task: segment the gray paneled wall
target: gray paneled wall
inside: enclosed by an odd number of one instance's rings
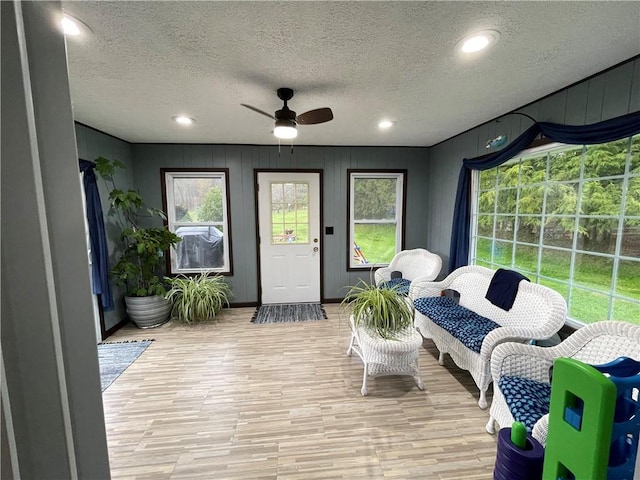
[[[332,147],[295,146],[292,154],[290,147],[283,147],[279,150],[277,146],[137,144],[133,146],[134,184],[151,206],[162,207],[160,169],[181,167],[207,168],[228,168],[231,200],[231,220],[233,247],[233,275],[229,279],[233,287],[234,303],[258,302],[257,257],[254,182],[254,169],[318,169],[323,171],[323,225],[334,227],[334,235],[323,235],[323,298],[334,299],[344,297],[343,286],[355,283],[359,277],[368,278],[368,273],[347,272],[347,169],[407,169],[407,228],[405,244],[407,248],[429,248],[427,241],[428,226],[424,213],[428,176],[428,150],[424,148]]]
[[[533,121],[520,115],[506,115],[499,120],[486,123],[430,148],[374,147],[329,147],[295,146],[293,152],[286,146],[139,144],[132,146],[82,126],[76,127],[80,157],[90,159],[100,155],[118,158],[130,164],[133,177],[124,178],[125,186],[134,185],[151,206],[161,207],[160,168],[177,167],[227,167],[230,172],[231,217],[233,241],[233,275],[230,279],[233,285],[235,303],[258,302],[258,294],[254,184],[254,169],[319,169],[323,171],[324,226],[334,226],[334,235],[323,235],[323,296],[328,299],[341,298],[344,293],[343,286],[352,284],[368,274],[347,272],[347,239],[346,222],[347,168],[408,169],[405,248],[424,247],[440,255],[447,265],[457,181],[462,159],[484,154],[486,141],[504,132],[512,140],[529,127]],[[569,124],[588,124],[640,109],[640,59],[636,59],[518,109],[538,120]],[[447,273],[445,267],[440,277]]]
[[[127,168],[118,172],[115,177],[118,187],[124,190],[134,188],[131,154],[132,147],[129,143],[97,131],[80,124],[76,124],[76,137],[79,159],[93,161],[100,156],[112,159],[117,159],[123,162]],[[98,175],[98,184],[102,201],[103,212],[105,219],[105,226],[108,246],[111,253],[110,258],[111,266],[116,262],[115,252],[121,247],[119,239],[120,231],[108,217],[109,208],[108,195],[108,188]],[[114,310],[104,312],[105,330],[108,330],[126,317],[125,309],[122,297],[123,289],[112,284],[114,295]]]
[[[509,115],[500,119],[500,123],[493,121],[479,126],[431,148],[429,158],[429,184],[426,203],[428,226],[426,243],[431,246],[432,250],[442,256],[444,265],[443,275],[448,261],[454,205],[459,173],[463,158],[472,158],[487,153],[485,146],[487,140],[495,137],[501,133],[507,133],[510,142],[531,125],[531,119],[518,115]],[[640,59],[636,58],[615,68],[551,95],[518,110],[531,116],[537,120],[564,124],[583,125],[597,122],[640,110]]]

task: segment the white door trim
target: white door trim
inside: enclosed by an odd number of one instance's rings
[[[322,273],[323,264],[322,255],[322,230],[323,226],[322,209],[322,187],[323,171],[315,169],[254,169],[254,175],[256,206],[257,246],[259,303],[284,303],[321,302],[323,298]],[[313,192],[309,191],[309,212],[314,210],[317,214],[317,221],[310,220],[309,243],[283,246],[288,249],[286,255],[291,251],[295,259],[287,261],[282,258],[281,265],[296,265],[298,269],[295,275],[301,283],[295,284],[294,279],[292,285],[287,286],[283,283],[283,297],[290,299],[280,301],[280,297],[271,292],[265,291],[264,287],[269,288],[265,281],[265,273],[272,267],[266,253],[267,249],[272,250],[271,218],[267,218],[268,224],[261,217],[261,208],[271,208],[260,204],[271,197],[266,197],[266,189],[260,194],[261,182],[272,182],[280,179],[286,181],[295,179],[296,174],[302,177],[313,177],[309,190],[314,181],[317,185],[317,193],[314,198]],[[282,281],[284,272],[274,273]],[[301,278],[308,272],[308,284]],[[306,268],[298,268],[305,262],[310,262]],[[304,293],[306,285],[309,286],[308,294]],[[269,244],[261,244],[266,240]]]

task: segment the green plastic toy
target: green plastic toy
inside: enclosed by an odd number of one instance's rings
[[[526,438],[527,434],[525,425],[521,422],[513,422],[511,430],[511,442],[518,447],[524,450],[526,447]]]
[[[607,472],[617,392],[615,384],[593,367],[569,358],[559,358],[554,361],[550,406],[549,427],[545,450],[543,480],[568,480],[607,479]]]

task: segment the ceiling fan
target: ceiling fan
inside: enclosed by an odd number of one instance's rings
[[[297,135],[297,125],[310,125],[324,123],[333,119],[333,114],[331,109],[327,107],[311,110],[298,115],[293,111],[288,108],[287,103],[294,96],[294,91],[289,88],[280,88],[276,91],[278,96],[284,103],[283,108],[277,111],[272,115],[257,108],[246,104],[241,104],[242,106],[275,120],[275,127],[273,132],[276,137],[283,139],[294,139]]]

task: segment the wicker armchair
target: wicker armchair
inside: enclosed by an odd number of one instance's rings
[[[383,282],[387,282],[391,280],[391,272],[398,271],[402,273],[402,278],[411,282],[418,280],[430,281],[435,279],[440,272],[442,265],[441,259],[438,255],[420,248],[409,250],[403,250],[395,255],[388,267],[379,268],[375,272],[375,282],[377,286]]]
[[[559,357],[574,358],[588,364],[604,364],[623,355],[640,361],[640,326],[624,322],[610,321],[602,321],[582,327],[559,344],[553,347],[543,347],[513,343],[505,343],[495,348],[491,358],[491,369],[494,385],[494,391],[489,420],[486,426],[487,433],[495,433],[494,421],[501,429],[512,425],[514,417],[508,406],[504,395],[499,386],[503,377],[514,377],[533,381],[545,385],[550,385],[550,369],[555,359]],[[532,434],[541,444],[545,445],[548,428],[548,412],[533,424]],[[520,391],[520,397],[526,397],[528,392]]]
[[[560,294],[545,286],[524,281],[520,282],[518,292],[511,309],[506,311],[494,305],[485,296],[495,271],[479,266],[466,266],[457,269],[440,282],[413,281],[410,288],[409,298],[413,300],[416,307],[415,318],[415,326],[425,338],[431,338],[440,352],[439,363],[444,365],[444,354],[448,353],[457,366],[469,371],[480,391],[478,405],[483,409],[487,407],[486,392],[492,380],[490,363],[493,350],[501,343],[513,341],[524,342],[533,339],[541,340],[550,338],[559,331],[564,324],[567,310],[566,302]],[[483,338],[479,351],[474,351],[437,324],[428,316],[420,312],[419,304],[423,298],[438,297],[446,289],[455,290],[459,295],[459,305],[482,317],[498,324],[499,328],[495,328]]]

